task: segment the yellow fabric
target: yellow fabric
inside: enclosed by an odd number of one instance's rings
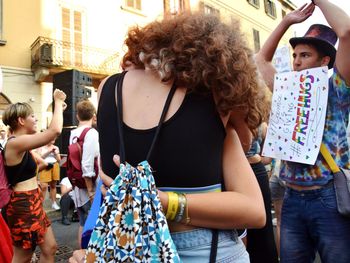
[[[39,181],[43,183],[48,183],[52,181],[59,181],[60,179],[60,168],[58,163],[56,162],[50,170],[42,170],[39,174]]]
[[[340,171],[339,167],[338,166],[331,155],[329,151],[325,145],[326,144],[322,143],[320,149],[320,151],[322,155],[327,162],[327,163],[330,167],[330,168],[334,174]]]
[[[166,214],[166,218],[170,220],[174,220],[176,216],[179,204],[179,198],[177,193],[171,192],[167,192],[168,196],[168,206]]]

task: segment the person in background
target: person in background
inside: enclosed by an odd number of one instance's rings
[[[58,146],[54,145],[55,140],[46,145],[42,147],[37,150],[41,157],[47,165],[46,168],[39,172],[39,179],[43,196],[45,200],[46,193],[48,189],[48,186],[50,186],[50,193],[51,205],[52,209],[56,210],[60,209],[56,201],[56,192],[57,194],[56,185],[60,178],[60,168],[59,163],[61,159]]]
[[[77,103],[76,108],[78,122],[78,127],[71,131],[69,142],[69,144],[72,144],[74,138],[78,138],[85,128],[92,128],[87,132],[84,139],[82,157],[81,164],[83,175],[87,188],[83,188],[81,189],[76,186],[73,187],[74,195],[75,198],[73,200],[78,211],[79,218],[78,243],[80,248],[81,242],[82,231],[90,209],[95,193],[95,181],[92,179],[96,176],[94,166],[95,158],[99,157],[99,139],[97,130],[91,127],[96,116],[96,110],[93,104],[88,100],[82,100]]]
[[[4,124],[9,126],[12,132],[4,150],[5,169],[9,183],[13,190],[10,200],[6,208],[6,218],[11,234],[14,253],[13,262],[30,262],[34,251],[38,245],[41,251],[40,262],[54,262],[54,257],[57,246],[51,226],[51,224],[43,208],[43,198],[37,180],[37,164],[31,152],[31,150],[41,147],[56,139],[61,132],[63,123],[63,110],[66,105],[64,101],[66,97],[65,93],[57,89],[53,93],[55,107],[51,123],[46,131],[39,133],[37,131],[37,120],[30,105],[26,103],[19,103],[11,104],[4,112],[2,117]]]
[[[271,195],[269,185],[269,177],[265,167],[266,164],[270,162],[270,158],[262,157],[261,154],[263,145],[267,131],[267,122],[269,117],[271,105],[271,93],[261,78],[260,80],[261,90],[261,94],[259,102],[259,108],[262,114],[262,124],[255,130],[254,135],[255,135],[250,148],[246,153],[246,156],[252,168],[258,182],[263,196],[266,218],[266,225],[260,229],[247,229],[247,249],[250,258],[250,262],[255,263],[278,263],[278,256],[274,238],[274,234],[272,222],[271,205]]]
[[[62,220],[61,221],[63,225],[70,225],[71,223],[69,219],[68,218],[68,213],[70,208],[75,208],[75,205],[74,200],[76,200],[75,193],[75,191],[73,191],[72,185],[70,182],[68,177],[64,177],[61,181],[60,183],[61,197],[60,201],[61,209]],[[74,213],[73,211],[72,218],[73,218]]]
[[[286,186],[285,187],[285,182],[281,180],[279,176],[280,170],[280,166],[281,160],[277,159],[273,158],[275,159],[272,159],[271,168],[272,169],[270,178],[269,183],[271,195],[271,199],[273,204],[273,206],[275,213],[276,235],[276,245],[278,254],[280,257],[280,234],[281,216],[281,212]]]
[[[313,14],[315,7],[319,8],[330,26],[315,24],[310,27],[304,36],[291,38],[289,42],[293,48],[293,70],[299,71],[317,67],[328,66],[329,69],[333,68],[333,72],[329,79],[329,87],[326,116],[322,140],[339,167],[350,169],[350,158],[349,145],[346,138],[346,128],[349,122],[350,100],[350,17],[339,7],[327,0],[314,0],[309,5],[305,5],[287,14],[272,33],[256,56],[259,71],[272,90],[275,70],[271,62],[276,49],[281,39],[290,26],[304,21]],[[285,161],[281,162],[280,178],[286,182],[286,190],[282,207],[281,232],[281,245],[280,250],[282,263],[300,263],[313,262],[317,250],[319,254],[323,263],[350,263],[350,250],[348,249],[350,241],[350,220],[338,212],[333,180],[333,174],[323,155],[319,154],[314,165]],[[334,46],[338,38],[339,40],[338,51]]]
[[[3,147],[5,146],[7,139],[7,133],[6,129],[2,128],[1,127],[0,134],[0,147],[4,148]]]

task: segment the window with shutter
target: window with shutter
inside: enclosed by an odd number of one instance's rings
[[[63,59],[64,63],[79,66],[81,66],[83,61],[82,47],[83,42],[82,38],[82,16],[81,12],[67,8],[63,7],[61,12],[62,14],[62,31],[63,51]]]
[[[260,6],[260,1],[258,0],[247,0],[249,4],[253,5],[254,7],[259,8]]]
[[[179,14],[185,11],[186,7],[185,0],[164,0],[164,13],[167,14],[174,15]]]
[[[203,2],[200,2],[199,5],[199,10],[205,14],[214,14],[219,15],[220,13],[221,12],[217,9]]]
[[[257,53],[260,49],[260,32],[258,30],[254,29],[253,30],[254,46],[255,53]]]
[[[125,0],[125,5],[126,7],[136,9],[140,11],[142,10],[141,0]]]
[[[74,34],[75,52],[75,65],[82,65],[82,20],[81,13],[76,11],[74,11]]]
[[[6,43],[6,42],[3,38],[3,2],[4,1],[0,0],[0,45],[5,45]]]
[[[266,14],[267,14],[273,18],[276,18],[277,16],[276,11],[276,7],[275,3],[271,0],[265,0],[264,2],[265,6],[265,10]]]

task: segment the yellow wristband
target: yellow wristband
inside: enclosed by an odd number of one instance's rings
[[[168,196],[168,206],[166,214],[166,218],[170,220],[174,220],[178,209],[179,202],[178,198],[178,194],[173,192],[167,192]]]

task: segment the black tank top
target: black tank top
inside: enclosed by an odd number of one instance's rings
[[[12,166],[10,166],[4,165],[9,184],[12,186],[14,186],[18,183],[32,178],[36,176],[37,165],[32,155],[29,151],[26,151],[22,160],[19,164]]]
[[[211,191],[221,185],[222,175],[222,158],[224,138],[226,134],[212,95],[201,95],[193,93],[187,93],[179,109],[171,118],[164,122],[149,162],[154,171],[154,175],[157,187],[162,188],[166,187],[175,188],[193,188]],[[115,85],[119,74],[110,77],[104,85],[99,102],[97,122],[99,132],[100,150],[102,166],[103,171],[111,177],[115,178],[119,170],[112,160],[113,154],[119,154],[119,135],[117,123],[118,117],[115,99]],[[127,162],[133,165],[145,160],[157,127],[145,130],[139,130],[128,127],[124,122],[123,127],[126,157]]]

